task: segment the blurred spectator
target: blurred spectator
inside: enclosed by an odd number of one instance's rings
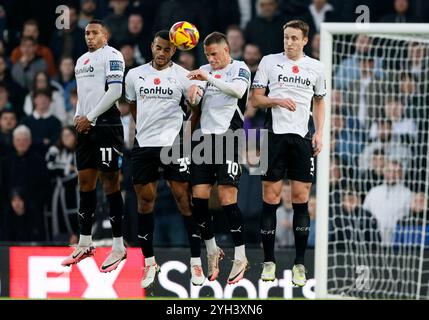
[[[214,18],[211,27],[213,31],[215,30],[226,34],[227,30],[229,26],[234,25],[238,26],[240,23],[240,12],[238,0],[219,0],[210,2],[211,10],[214,14]]]
[[[27,115],[31,115],[35,109],[34,104],[34,98],[33,96],[35,92],[41,90],[45,90],[49,93],[51,101],[49,108],[49,113],[55,116],[59,120],[63,123],[65,123],[66,117],[66,110],[62,86],[57,82],[49,79],[49,75],[45,72],[39,72],[35,74],[32,89],[25,99],[24,110]]]
[[[60,58],[63,56],[68,56],[72,57],[75,62],[78,58],[87,51],[87,46],[85,42],[85,38],[84,29],[78,25],[78,20],[77,9],[73,6],[69,6],[69,10],[70,28],[66,29],[60,29],[55,32],[52,38],[51,45],[56,63],[60,62]]]
[[[412,193],[411,207],[411,211],[409,215],[403,218],[397,223],[395,232],[394,241],[395,245],[415,245],[420,246],[422,242],[422,235],[425,234],[424,247],[429,246],[429,224],[425,221],[429,216],[428,205],[429,205],[427,196],[424,192]]]
[[[46,63],[48,68],[48,72],[50,76],[55,76],[56,72],[56,68],[54,58],[50,48],[38,43],[39,39],[39,26],[36,20],[29,20],[24,23],[22,34],[22,37],[29,37],[33,38],[36,44],[36,50],[35,54],[43,59]],[[24,53],[21,46],[17,46],[12,52],[11,55],[11,59],[12,63],[16,64],[20,60]]]
[[[134,119],[133,119],[131,114],[130,105],[124,101],[120,100],[118,105],[120,113],[121,113],[121,120],[123,125],[124,131],[124,139],[125,147],[130,150],[132,149],[134,145],[135,131],[135,124]]]
[[[429,79],[429,65],[427,57],[428,49],[428,44],[423,43],[419,42],[410,42],[408,46],[407,58],[402,61],[401,70],[405,69],[408,73],[412,73],[411,74],[418,85],[416,89],[417,92],[421,93],[425,92],[426,88],[425,84]]]
[[[306,21],[310,28],[309,35],[309,40],[311,40],[314,34],[320,32],[321,23],[335,21],[335,17],[336,13],[334,7],[326,0],[312,0],[310,5],[308,6],[307,10],[304,15],[302,15],[299,19]]]
[[[5,241],[46,241],[44,209],[49,190],[48,182],[46,178],[47,175],[46,164],[42,158],[30,148],[32,142],[30,130],[25,125],[20,125],[13,131],[13,143],[15,151],[4,159],[3,164],[3,184],[7,193],[3,195],[6,202],[5,223]]]
[[[0,159],[13,151],[13,139],[12,135],[13,131],[17,125],[17,119],[16,115],[13,111],[9,110],[0,111]]]
[[[341,212],[333,217],[332,241],[335,241],[340,247],[349,245],[350,243],[364,245],[379,243],[381,239],[377,224],[377,221],[370,212],[362,208],[362,206],[360,198],[356,192],[352,190],[344,190],[341,202]]]
[[[260,15],[250,20],[246,27],[245,32],[246,42],[256,43],[260,49],[263,55],[284,52],[283,37],[283,26],[288,19],[278,13],[278,0],[258,0],[257,4],[260,10]]]
[[[243,31],[237,26],[236,25],[232,25],[227,28],[226,34],[230,49],[230,54],[232,58],[232,59],[239,60],[243,60],[243,48],[245,43]]]
[[[312,51],[312,46],[313,38],[316,33],[320,33],[320,27],[322,22],[331,22],[336,20],[336,13],[333,6],[325,0],[312,0],[312,2],[309,6],[305,14],[298,18],[299,19],[305,21],[309,25],[308,44],[304,49],[304,51],[307,55],[311,55]]]
[[[56,82],[60,85],[62,89],[61,93],[63,98],[66,112],[70,111],[73,108],[69,101],[69,97],[72,90],[77,88],[77,84],[76,82],[74,68],[75,68],[75,64],[71,56],[63,56],[60,61],[59,68],[59,74]],[[58,118],[60,119],[61,117],[59,114]],[[55,95],[55,89],[53,95]],[[55,97],[52,98],[55,100]],[[57,83],[53,83],[54,85]],[[64,119],[63,122],[64,124]]]
[[[291,196],[291,189],[289,181],[284,181],[282,188],[282,203],[279,207],[276,212],[277,223],[276,230],[276,242],[279,247],[292,247],[294,244],[293,221],[293,210]]]
[[[0,112],[4,110],[7,110],[14,111],[14,108],[9,99],[9,93],[6,87],[0,83]]]
[[[134,47],[128,44],[124,44],[126,45],[121,46],[120,50],[123,56],[125,64],[125,75],[127,74],[129,70],[138,66],[139,66],[135,58],[134,53]]]
[[[265,119],[265,110],[258,108],[254,108],[251,102],[251,97],[254,91],[251,91],[246,107],[244,126],[246,130],[250,128],[263,128]],[[247,66],[248,66],[251,73],[251,82],[254,79],[259,63],[262,58],[261,52],[258,46],[251,43],[247,43],[244,48],[243,59]]]
[[[134,50],[134,58],[138,64],[143,64],[148,62],[152,59],[151,46],[152,38],[151,34],[148,30],[144,29],[144,22],[143,17],[140,13],[134,12],[129,15],[128,20],[128,34],[126,44],[130,44]]]
[[[369,129],[372,120],[380,118],[379,107],[383,102],[384,92],[394,89],[394,84],[390,82],[381,82],[377,77],[375,70],[375,60],[373,55],[369,54],[370,55],[358,57],[359,65],[359,78],[355,80],[350,81],[346,93],[345,101],[349,109],[346,113],[357,117],[358,123],[358,128],[363,129]]]
[[[177,64],[190,71],[196,69],[196,61],[195,57],[193,53],[188,51],[180,51],[179,54],[178,61],[177,59]]]
[[[104,18],[104,21],[108,28],[110,33],[109,45],[117,48],[127,40],[128,21],[128,17],[126,13],[129,2],[128,0],[109,0],[109,6],[113,9],[113,13]]]
[[[383,171],[384,177],[384,182],[382,185],[372,188],[366,196],[363,206],[364,209],[369,211],[377,219],[382,241],[385,244],[391,244],[393,240],[393,235],[397,222],[402,218],[409,214],[411,202],[411,192],[409,188],[404,185],[404,175],[402,163],[395,160],[389,160],[386,163]]]
[[[49,147],[57,143],[61,130],[61,122],[54,116],[52,114],[50,110],[51,100],[50,91],[46,90],[39,90],[34,92],[33,96],[34,110],[32,114],[23,119],[22,123],[28,127],[31,131],[33,142],[34,143],[42,146],[42,152],[44,156]]]
[[[393,3],[393,7],[394,13],[390,14],[387,14],[381,17],[380,22],[385,22],[406,23],[419,22],[419,20],[411,11],[410,13],[409,6],[410,4],[408,0],[394,0]]]
[[[308,210],[310,218],[310,230],[307,245],[310,249],[315,247],[316,239],[316,198],[313,193],[309,198],[308,205]]]
[[[209,33],[213,32],[213,24],[216,13],[213,8],[212,1],[206,0],[188,0],[184,1],[178,0],[169,0],[163,2],[159,7],[158,11],[154,20],[154,24],[152,32],[154,33],[160,30],[165,29],[169,30],[174,23],[181,21],[188,21],[194,24],[198,28],[201,38],[204,39]]]
[[[255,16],[255,6],[256,0],[238,0],[238,4],[240,13],[240,26],[243,31],[246,27],[247,23],[251,20],[251,18]]]
[[[361,68],[360,57],[367,56],[372,52],[370,51],[372,44],[371,38],[364,34],[360,34],[356,36],[354,46],[355,46],[355,50],[354,54],[342,61],[337,67],[334,86],[336,89],[347,90],[351,81],[357,80],[361,78]],[[382,70],[382,60],[378,57],[373,57],[374,63],[374,75],[376,79],[381,79],[383,75]],[[352,46],[352,43],[349,45]]]
[[[365,195],[374,187],[382,184],[384,179],[383,172],[386,160],[385,159],[385,154],[384,149],[375,149],[372,154],[371,163],[367,170],[361,172],[361,178],[359,181],[361,185],[359,189],[363,193],[361,194]]]
[[[66,114],[66,120],[65,122],[67,126],[74,126],[74,120],[77,108],[78,99],[77,96],[77,90],[76,88],[71,90],[69,98],[68,103],[71,107],[71,108]]]
[[[331,117],[331,135],[332,139],[331,144],[333,146],[333,150],[336,155],[340,157],[342,163],[346,165],[354,167],[356,165],[359,155],[362,151],[364,147],[364,141],[361,137],[358,131],[351,129],[346,127],[346,122],[347,118],[341,114],[333,114]]]
[[[397,138],[393,136],[392,131],[392,121],[385,119],[380,119],[377,124],[378,132],[377,138],[365,147],[362,153],[359,157],[359,170],[362,172],[368,170],[372,170],[372,158],[375,150],[383,150],[385,154],[388,158],[395,157],[403,162],[403,166],[402,168],[405,172],[408,168],[409,161],[412,159],[412,151],[409,146],[402,143]]]
[[[33,82],[36,73],[42,71],[47,71],[48,67],[44,59],[36,54],[37,45],[35,40],[31,37],[22,37],[20,47],[21,56],[19,60],[13,65],[12,72],[12,76],[14,80],[22,89],[31,90],[31,86]]]
[[[402,103],[398,99],[394,97],[386,98],[386,102],[384,106],[384,111],[382,114],[383,118],[390,120],[392,123],[392,131],[393,139],[405,143],[410,143],[416,140],[417,134],[417,128],[415,123],[413,119],[407,118],[404,117],[405,113],[404,107]],[[378,132],[378,125],[375,121],[370,128],[370,135],[369,135],[371,139],[376,139]],[[404,78],[404,82],[406,81]]]
[[[21,89],[19,85],[15,81],[12,77],[10,70],[7,65],[6,61],[4,57],[0,55],[0,85],[3,86],[7,89],[8,97],[10,97],[11,104],[15,107],[15,110],[18,114],[20,116],[22,112],[22,106],[24,99],[25,94],[25,90]]]
[[[311,42],[311,51],[310,56],[315,59],[319,60],[320,58],[320,33],[315,33]]]
[[[260,48],[255,44],[251,43],[247,43],[244,48],[243,57],[243,59],[247,66],[248,66],[251,73],[251,81],[253,81],[255,75],[259,64],[262,58],[262,54]]]
[[[399,83],[399,98],[401,102],[405,108],[405,117],[414,119],[418,123],[420,123],[427,120],[427,108],[425,107],[429,105],[429,95],[422,92],[422,83],[420,83],[413,77],[411,73],[407,72],[401,72],[399,75],[399,79],[395,80]],[[425,131],[424,127],[420,126],[420,130]],[[426,80],[422,79],[423,81],[423,87]],[[426,90],[427,88],[423,89]]]
[[[75,151],[77,140],[77,136],[73,127],[66,127],[62,129],[60,138],[58,144],[50,147],[46,156],[47,168],[51,177],[51,181],[53,188],[51,203],[50,207],[51,211],[51,217],[50,222],[52,237],[52,241],[60,241],[72,244],[77,243],[78,227],[78,181],[76,168]]]
[[[80,2],[81,6],[80,9],[80,13],[78,21],[78,26],[83,29],[85,29],[87,25],[91,20],[95,19],[95,13],[97,8],[97,4],[95,0],[81,0]]]

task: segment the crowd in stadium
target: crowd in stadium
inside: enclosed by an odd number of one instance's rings
[[[43,1],[43,5],[34,1],[0,1],[0,240],[10,242],[34,241],[66,244],[77,242],[78,228],[77,217],[78,195],[74,153],[76,134],[73,125],[77,96],[74,68],[76,59],[87,51],[84,36],[85,25],[94,18],[102,19],[112,32],[109,44],[122,52],[127,70],[151,61],[150,43],[156,31],[170,28],[176,21],[187,20],[197,25],[201,39],[214,30],[224,32],[228,37],[232,58],[245,61],[254,77],[262,55],[283,52],[283,25],[292,18],[302,19],[310,25],[309,42],[304,53],[319,59],[320,27],[321,22],[354,22],[357,16],[354,9],[362,3],[370,8],[370,22],[429,22],[429,6],[426,1],[390,0],[383,1],[295,0],[107,0]],[[428,47],[409,44],[407,59],[396,82],[402,85],[391,90],[398,93],[387,97],[376,79],[390,78],[389,70],[398,66],[389,66],[372,52],[368,37],[360,36],[348,39],[350,48],[356,55],[338,56],[337,74],[332,93],[332,136],[331,183],[332,211],[334,215],[332,237],[340,242],[355,236],[363,240],[390,242],[395,228],[407,225],[407,218],[417,223],[424,215],[426,197],[425,192],[427,142],[429,94],[422,84],[429,80]],[[187,246],[186,234],[174,200],[164,181],[158,185],[158,199],[155,211],[155,246]],[[122,193],[125,202],[124,237],[129,244],[136,244],[137,226],[137,205],[131,178],[129,154],[133,144],[135,127],[128,104],[122,98],[119,103],[128,151],[123,162]],[[262,195],[260,176],[250,175],[246,166],[240,184],[239,202],[245,221],[245,241],[258,245]],[[293,246],[292,214],[289,185],[285,182],[282,197],[283,201],[277,213],[277,245]],[[106,200],[100,188],[94,235],[95,239],[111,238],[111,233]],[[190,71],[206,63],[201,41],[196,50],[178,51],[173,59]],[[231,244],[225,225],[225,218],[214,193],[209,206],[215,213],[216,232],[225,236],[219,238],[221,246]],[[264,112],[247,105],[245,128],[263,128]],[[55,7],[66,3],[70,10],[70,28],[57,30]],[[311,195],[309,210],[312,221],[309,246],[315,246],[315,195]],[[418,241],[418,239],[403,239],[403,233],[394,235],[398,242]],[[401,205],[386,206],[390,199],[401,199]],[[380,224],[389,231],[380,233]],[[360,109],[366,108],[366,116]]]

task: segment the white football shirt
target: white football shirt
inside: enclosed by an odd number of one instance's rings
[[[239,99],[224,93],[212,84],[205,82],[205,89],[201,107],[201,120],[200,118],[201,129],[204,134],[223,134],[230,128],[232,119],[237,110],[242,120],[243,118],[244,110],[241,110],[237,103]],[[245,63],[241,61],[232,60],[226,67],[220,70],[213,70],[209,64],[201,66],[200,69],[204,70],[216,78],[224,81],[228,83],[232,83],[236,82],[243,83],[249,90],[250,84],[250,73],[249,69]],[[245,92],[244,98],[247,99],[247,95]]]
[[[193,84],[186,76],[190,72],[173,62],[170,66],[162,70],[158,70],[152,67],[151,62],[132,69],[128,73],[125,80],[125,86],[126,98],[129,102],[133,101],[137,101],[136,130],[137,128],[136,138],[140,147],[159,146],[172,146],[182,127],[183,120],[185,115],[179,104],[183,95],[187,98],[187,90]]]
[[[76,116],[86,116],[91,110],[95,108],[98,103],[106,92],[106,86],[112,83],[122,83],[124,75],[124,60],[121,52],[112,47],[105,45],[105,46],[93,52],[88,52],[82,55],[76,62],[75,73],[77,84],[78,104],[76,112]],[[100,122],[108,124],[121,124],[120,119],[120,114],[115,103],[111,108],[94,120],[94,123],[101,124]]]
[[[267,125],[269,130],[277,134],[293,133],[305,137],[308,131],[308,123],[310,115],[312,96],[324,96],[326,93],[326,85],[323,64],[319,61],[304,55],[300,60],[294,60],[288,59],[284,53],[267,55],[263,57],[260,63],[251,88],[269,88],[268,98],[290,98],[296,103],[296,111],[293,112],[285,108],[278,106],[267,109],[267,112],[271,112],[271,120]]]

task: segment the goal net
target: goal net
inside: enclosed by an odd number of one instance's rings
[[[429,299],[429,225],[427,221],[429,186],[427,164],[428,152],[429,104],[429,30],[428,25],[378,24],[367,25],[365,29],[355,24],[323,24],[321,59],[326,68],[328,90],[326,124],[324,135],[324,149],[318,160],[317,193],[316,282],[316,293],[318,298],[337,297],[380,299]]]

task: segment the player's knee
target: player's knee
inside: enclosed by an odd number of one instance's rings
[[[79,178],[79,190],[82,192],[88,192],[94,190],[96,187],[96,181],[94,181],[91,179],[83,178]]]
[[[103,188],[104,193],[107,195],[114,193],[120,190],[120,186],[119,175],[115,173],[110,173],[104,174],[104,173],[99,177],[101,177]]]
[[[266,203],[276,205],[274,204],[278,204],[281,200],[281,192],[277,192],[276,190],[268,189],[270,190],[265,190],[264,193],[263,199]]]
[[[180,213],[185,216],[190,216],[191,214],[190,205],[190,201],[188,193],[186,191],[182,191],[184,192],[176,193],[175,196],[176,200]]]
[[[192,196],[193,198],[208,199],[210,198],[210,189],[200,188],[193,188],[192,192]]]
[[[145,197],[147,198],[139,198],[138,201],[138,212],[143,214],[152,212],[154,209],[155,200],[154,196],[153,199],[149,198]]]
[[[275,185],[264,185],[263,188],[263,199],[266,203],[274,205],[278,204],[281,200],[281,192],[282,188]]]
[[[308,200],[309,196],[307,192],[295,192],[297,193],[292,192],[292,202],[295,203],[304,203],[308,202]]]

